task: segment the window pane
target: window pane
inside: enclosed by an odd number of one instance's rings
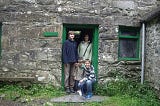
[[[137,36],[136,31],[124,31],[120,33],[123,35],[121,36],[136,36],[136,34]]]
[[[137,47],[137,39],[120,39],[120,43],[119,41],[120,45],[120,48],[119,53],[120,51],[119,56],[119,57],[123,57],[124,59],[124,57],[129,58],[136,58],[137,54],[136,55]]]

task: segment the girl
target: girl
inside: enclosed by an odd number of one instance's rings
[[[92,87],[95,82],[96,82],[96,78],[93,65],[91,65],[91,61],[88,59],[86,59],[84,65],[82,65],[82,71],[83,69],[82,78],[79,82],[78,87],[81,89],[77,91],[80,95],[84,96],[86,99],[90,99],[91,98],[93,94],[92,91]]]

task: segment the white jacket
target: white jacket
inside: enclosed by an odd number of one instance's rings
[[[84,42],[83,40],[79,45],[78,47],[78,56],[79,56],[79,58],[83,58],[83,60],[88,59],[91,60],[92,57],[92,43],[89,42]],[[85,53],[85,51],[87,52]],[[87,46],[88,46],[88,49]],[[87,50],[86,50],[87,47]],[[84,53],[85,53],[85,56]],[[89,45],[89,46],[88,45]],[[84,56],[83,55],[84,55]]]

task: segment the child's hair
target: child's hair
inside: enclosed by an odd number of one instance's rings
[[[85,59],[85,63],[87,60],[91,65],[91,61],[89,59]]]
[[[68,39],[69,37],[69,35],[73,34],[74,36],[74,32],[73,31],[69,31],[67,37]]]
[[[68,35],[73,34],[75,33],[73,31],[69,31],[68,34]]]

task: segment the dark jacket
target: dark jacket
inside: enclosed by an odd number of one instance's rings
[[[72,41],[68,39],[68,40],[65,41],[62,47],[62,59],[64,60],[62,60],[64,64],[70,63],[73,62],[77,62],[78,60],[77,44],[77,42],[76,41]]]

